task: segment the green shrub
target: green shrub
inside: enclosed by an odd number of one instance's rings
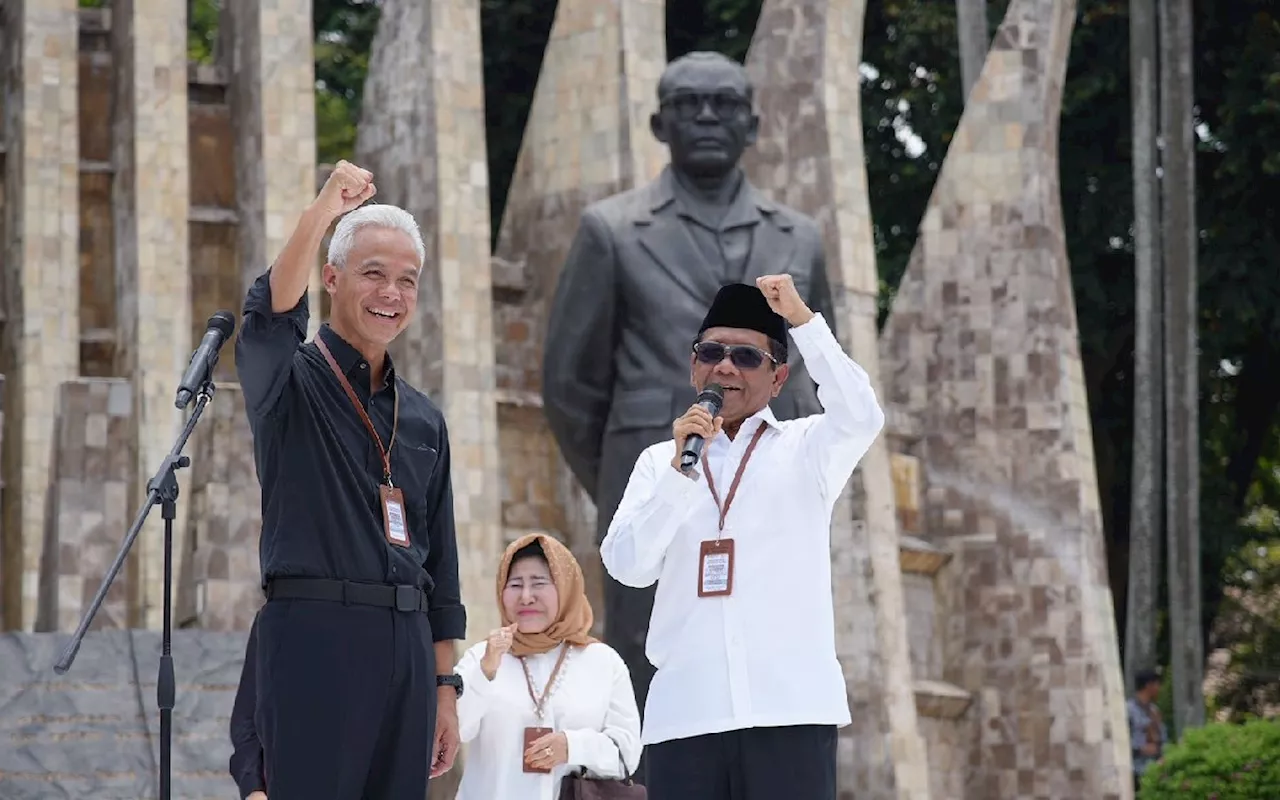
[[[1214,724],[1187,731],[1180,741],[1167,747],[1161,760],[1147,768],[1137,800],[1277,800],[1280,796],[1280,721],[1254,720],[1243,724]]]

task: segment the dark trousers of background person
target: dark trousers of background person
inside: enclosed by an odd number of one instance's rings
[[[435,660],[429,623],[424,613],[317,600],[273,599],[260,610],[257,674],[257,723],[263,746],[268,798],[280,800],[423,800],[432,758],[436,707]]]
[[[646,747],[647,773],[646,786],[649,800],[836,800],[836,727],[827,725],[753,728],[667,741]]]

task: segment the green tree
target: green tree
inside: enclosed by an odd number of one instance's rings
[[[546,46],[554,19],[556,3],[545,0],[481,0],[481,19],[486,126],[486,140],[489,170],[492,237],[495,242],[523,136]]]
[[[380,13],[377,0],[313,0],[313,23],[315,34],[316,119],[317,152],[320,163],[331,163],[353,156],[365,77],[367,73],[371,48]]]

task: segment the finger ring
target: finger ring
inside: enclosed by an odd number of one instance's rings
[[[544,754],[547,756],[551,756],[553,752],[551,748],[547,747],[548,748],[544,748]]]

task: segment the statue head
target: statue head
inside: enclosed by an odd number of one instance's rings
[[[735,169],[744,151],[756,141],[759,120],[752,107],[753,88],[742,65],[721,54],[713,52],[692,52],[672,61],[665,70],[658,84],[658,110],[650,117],[651,130],[656,138],[668,147],[672,168],[693,178],[712,178],[724,176]]]

